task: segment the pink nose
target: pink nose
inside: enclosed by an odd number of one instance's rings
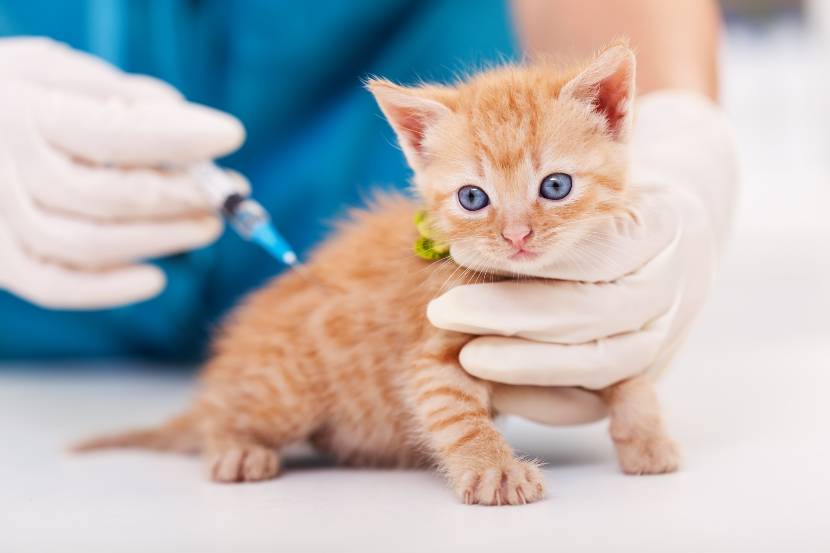
[[[501,236],[515,248],[518,249],[522,248],[532,233],[532,229],[526,224],[520,224],[516,225],[510,225],[504,228]]]

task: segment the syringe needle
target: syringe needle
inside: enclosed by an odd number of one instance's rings
[[[289,265],[290,268],[298,274],[301,278],[310,283],[321,288],[328,289],[330,288],[317,278],[305,265],[298,262]]]

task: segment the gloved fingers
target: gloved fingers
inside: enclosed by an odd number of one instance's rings
[[[79,90],[91,96],[111,96],[125,99],[129,101],[178,102],[185,101],[184,97],[175,87],[160,79],[147,75],[124,73],[116,69],[116,78],[103,83],[93,91],[85,83],[77,85]]]
[[[17,282],[8,290],[41,307],[52,309],[82,310],[103,309],[117,307],[146,300],[158,295],[165,286],[164,274],[158,269],[149,265],[136,265],[107,271],[87,273],[73,270],[53,264],[41,263],[32,266],[27,278]]]
[[[216,239],[222,231],[222,222],[216,215],[205,215],[187,218],[128,223],[93,221],[33,209],[30,216],[25,219],[17,216],[11,223],[17,240],[36,256],[63,264],[89,269],[102,269],[141,259],[155,258],[203,247]]]
[[[156,78],[125,73],[98,57],[73,49],[62,43],[44,37],[0,38],[0,73],[7,79],[14,78],[46,87],[66,90],[101,99],[113,97],[128,101],[180,102],[183,96],[172,86]]]
[[[115,97],[104,101],[60,91],[44,91],[36,105],[36,117],[38,126],[47,142],[55,148],[71,156],[87,162],[135,167],[179,166],[223,156],[237,149],[243,141],[245,134],[241,123],[233,116],[208,107],[186,102],[127,102]]]
[[[620,381],[640,374],[647,370],[657,356],[665,336],[665,324],[657,324],[652,328],[602,339],[583,344],[566,345],[537,342],[522,339],[490,336],[476,338],[464,346],[460,353],[459,360],[465,371],[481,379],[509,384],[517,384],[539,386],[576,386],[592,389],[601,389]]]
[[[427,310],[428,319],[436,327],[470,334],[512,336],[533,340],[566,344],[578,344],[601,338],[635,331],[668,311],[675,302],[682,268],[674,252],[679,242],[675,241],[656,257],[638,271],[611,283],[527,282],[506,281],[455,287],[429,303]]]
[[[515,415],[544,424],[554,426],[567,426],[595,422],[607,418],[608,412],[606,404],[597,394],[581,388],[545,386],[530,386],[493,384],[492,405],[500,413]]]
[[[29,256],[17,246],[8,230],[0,225],[0,248],[4,260],[0,267],[0,286],[21,297],[42,307],[54,309],[96,309],[113,307],[141,301],[155,296],[165,287],[165,275],[157,268],[150,265],[132,265],[120,267],[106,271],[86,272],[51,263]]]
[[[156,219],[204,215],[215,209],[201,182],[184,170],[124,169],[83,164],[59,155],[47,154],[41,163],[23,165],[18,172],[26,184],[26,188],[39,205],[54,211],[102,220],[132,221],[151,218]],[[237,173],[229,174],[240,194],[246,195],[250,189],[246,179]]]
[[[4,164],[0,159],[0,167],[3,171],[0,180],[6,186],[0,187],[0,221],[4,222],[14,242],[34,256],[74,267],[104,269],[141,259],[161,256],[190,250],[207,244],[215,240],[222,230],[222,222],[217,215],[207,215],[130,223],[114,221],[97,221],[45,210],[32,201],[16,174],[14,165],[8,159]]]

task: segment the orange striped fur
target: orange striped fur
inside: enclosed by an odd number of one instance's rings
[[[425,318],[426,303],[453,285],[493,278],[503,272],[522,274],[529,264],[550,262],[602,218],[617,216],[625,210],[625,131],[634,60],[627,48],[617,45],[581,69],[562,71],[547,65],[510,66],[489,70],[451,88],[429,85],[406,89],[381,80],[368,84],[399,135],[402,148],[415,173],[416,202],[401,196],[380,196],[368,211],[356,211],[312,257],[307,267],[322,286],[289,272],[249,297],[227,321],[214,342],[214,354],[203,371],[198,395],[187,415],[158,430],[93,440],[80,448],[132,445],[203,452],[212,479],[224,482],[265,480],[280,471],[279,449],[289,443],[306,440],[346,464],[400,466],[437,465],[466,503],[517,504],[537,500],[543,496],[543,480],[536,463],[518,458],[492,423],[491,386],[464,373],[458,362],[458,352],[471,336],[435,329]],[[615,440],[631,444],[637,471],[648,472],[635,451],[661,428],[652,403],[645,419],[619,401]],[[436,232],[451,244],[454,261],[426,262],[411,253],[417,234],[411,220],[417,205],[425,205]],[[538,260],[512,262],[501,228],[517,219],[534,230],[527,245],[541,253]],[[574,175],[574,198],[555,204],[537,197],[540,178],[558,170]],[[458,186],[475,183],[491,192],[492,206],[484,213],[465,213],[454,198]],[[607,396],[611,402],[642,386],[636,383]],[[611,89],[610,98],[600,98],[605,88]]]

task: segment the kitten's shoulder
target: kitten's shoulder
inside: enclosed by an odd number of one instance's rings
[[[330,236],[312,256],[312,262],[325,272],[327,266],[331,271],[338,272],[347,267],[353,272],[365,275],[375,271],[383,274],[402,265],[418,265],[423,261],[415,255],[413,247],[418,235],[414,220],[418,205],[416,201],[398,192],[375,192],[367,203],[367,207],[351,209],[345,218],[336,223]],[[389,263],[394,263],[396,267],[391,267]]]

